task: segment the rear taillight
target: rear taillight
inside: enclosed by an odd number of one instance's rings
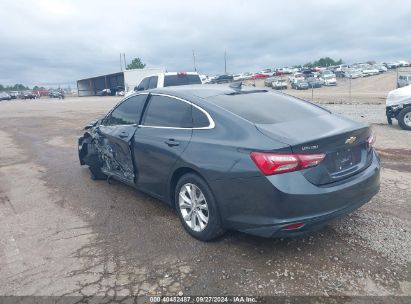
[[[271,175],[300,170],[316,166],[325,158],[325,154],[285,154],[262,152],[252,152],[250,156],[254,162],[264,175]]]
[[[371,132],[371,133],[368,138],[367,141],[367,146],[368,150],[370,150],[375,142],[376,141],[376,137],[374,132]]]

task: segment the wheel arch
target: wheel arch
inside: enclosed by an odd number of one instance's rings
[[[170,178],[169,186],[168,191],[168,199],[170,204],[174,209],[175,207],[175,188],[179,179],[184,175],[190,173],[195,174],[202,178],[209,187],[211,188],[209,184],[202,174],[197,170],[191,167],[185,166],[181,166],[183,167],[176,168],[172,174]]]

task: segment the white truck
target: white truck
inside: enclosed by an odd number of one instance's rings
[[[146,77],[150,75],[161,73],[163,73],[167,70],[163,67],[155,67],[155,68],[133,69],[129,70],[125,70],[123,71],[124,77],[124,86],[125,92],[133,91],[135,87],[136,86]]]
[[[126,97],[133,93],[138,91],[142,91],[155,88],[159,88],[171,86],[187,85],[194,84],[202,84],[200,77],[197,72],[168,72],[164,73],[160,73],[149,75],[143,78],[139,84],[135,86],[133,90],[126,93]]]
[[[398,119],[398,123],[402,129],[407,130],[411,130],[411,86],[406,86],[389,92],[386,101],[386,113],[387,119],[389,124],[392,124],[392,118]]]

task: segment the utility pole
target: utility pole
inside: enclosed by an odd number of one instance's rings
[[[193,59],[194,67],[194,71],[197,72],[196,63],[196,59],[194,50],[192,50]]]
[[[127,68],[126,60],[125,53],[123,53],[124,63],[124,70],[128,69]]]
[[[224,69],[226,75],[227,73],[227,66],[226,53],[226,49],[224,52]]]
[[[312,94],[311,98],[313,102],[314,100],[314,92],[313,87],[314,89],[314,85],[315,84],[311,83],[311,96]]]
[[[122,61],[121,54],[120,52],[120,65],[121,73],[123,70],[122,65]]]

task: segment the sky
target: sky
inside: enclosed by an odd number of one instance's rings
[[[140,57],[148,67],[164,67],[169,71],[193,71],[193,49],[196,57],[197,70],[201,73],[216,74],[224,72],[224,51],[227,51],[227,70],[232,73],[303,64],[327,56],[349,63],[370,60],[382,61],[397,60],[411,60],[411,1],[383,0],[376,1],[330,0],[305,1],[213,0],[192,1],[120,0],[116,1],[94,0],[31,0],[2,0],[0,12],[0,84],[51,85],[73,83],[78,79],[120,71],[119,53],[125,53],[127,64],[135,57]]]

